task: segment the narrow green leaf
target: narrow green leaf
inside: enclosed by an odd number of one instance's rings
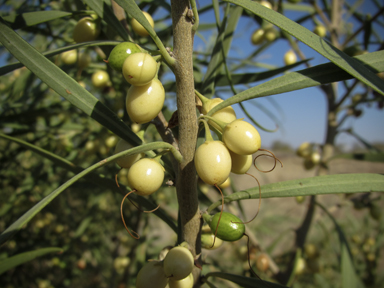
[[[27,223],[39,212],[66,189],[72,185],[76,182],[92,172],[97,169],[109,163],[113,162],[117,159],[121,157],[145,152],[157,149],[162,149],[177,150],[171,144],[163,142],[151,142],[153,143],[143,144],[137,147],[118,153],[99,162],[95,164],[84,170],[76,175],[59,187],[53,191],[39,202],[35,205],[17,220],[12,224],[4,231],[0,235],[0,245],[6,241],[10,238],[21,229]],[[164,215],[158,214],[160,218],[165,220],[170,227],[176,231],[177,227],[172,221],[169,221],[169,217],[164,217]],[[153,203],[152,208],[157,208]],[[154,213],[158,212],[159,209],[154,212]]]
[[[12,54],[32,72],[55,91],[63,97],[97,121],[102,125],[120,137],[133,145],[140,145],[143,141],[114,113],[72,78],[45,57],[30,45],[4,23],[0,17],[0,41],[5,47]]]
[[[83,47],[102,46],[110,45],[114,46],[122,42],[119,41],[94,41],[90,42],[86,42],[74,44],[59,48],[47,51],[41,54],[46,57],[50,57],[63,53],[63,52]],[[24,66],[22,63],[18,62],[10,64],[0,67],[0,76],[4,75],[16,69],[20,68]]]
[[[234,85],[243,84],[247,84],[267,79],[287,71],[293,68],[309,61],[311,59],[307,59],[296,63],[291,65],[278,68],[263,72],[247,73],[237,74],[233,74],[231,75],[232,81]],[[216,86],[228,86],[228,80],[226,75],[224,74],[219,74],[216,78]]]
[[[210,110],[208,116],[223,108],[246,100],[278,94],[301,89],[335,82],[350,79],[352,78],[352,76],[332,63],[326,63],[302,70],[288,73],[282,76],[270,80],[259,85],[238,93],[238,94],[227,99]],[[384,71],[384,51],[378,51],[354,57],[359,61],[365,64],[366,67],[376,73]]]
[[[248,288],[256,288],[254,287],[263,288],[278,288],[287,287],[282,285],[275,283],[270,282],[261,280],[256,278],[252,278],[239,275],[232,274],[223,272],[210,272],[205,275],[205,278],[209,279],[209,277],[216,277],[228,280],[241,286],[241,287]]]
[[[73,13],[69,12],[61,11],[38,11],[34,12],[28,12],[20,14],[11,14],[2,18],[8,23],[12,29],[18,29],[26,27],[32,26],[43,23],[63,17],[72,16]]]
[[[269,9],[256,2],[245,0],[225,0],[224,1],[236,4],[248,10],[262,18],[281,28],[283,30],[295,37],[300,41],[304,43],[334,63],[339,67],[381,94],[384,94],[384,82],[374,73],[359,62],[356,58],[350,57],[323,39],[312,32],[281,14],[271,9]]]
[[[336,159],[343,159],[356,160],[372,162],[384,162],[384,153],[346,153],[344,154],[340,154],[333,157],[328,160],[329,161]]]
[[[53,247],[51,248],[44,248],[22,253],[16,255],[5,259],[0,262],[0,275],[8,270],[9,270],[17,266],[49,253],[58,253],[63,252],[63,248],[57,248]]]
[[[87,229],[91,222],[93,218],[94,217],[90,216],[84,219],[83,219],[76,231],[73,237],[76,238],[77,238],[83,235],[86,229]]]
[[[125,10],[129,15],[137,20],[148,32],[151,36],[153,38],[157,37],[156,33],[142,12],[134,0],[115,0],[115,2]]]
[[[368,173],[363,173],[359,174],[344,174],[317,176],[313,177],[279,182],[268,184],[261,186],[261,198],[288,197],[303,196],[329,194],[348,193],[379,192],[384,192],[384,175]],[[237,192],[224,197],[225,203],[247,199],[259,199],[259,190],[257,186],[249,189]],[[212,204],[207,210],[209,212],[221,205],[221,200]]]
[[[109,25],[126,41],[130,38],[128,32],[117,18],[114,13],[111,6],[111,2],[108,0],[102,0],[104,1],[96,0],[84,0],[85,3],[101,18]]]

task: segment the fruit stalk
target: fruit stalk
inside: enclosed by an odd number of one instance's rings
[[[179,240],[188,242],[194,256],[200,253],[200,217],[196,184],[196,173],[193,160],[196,146],[198,128],[197,123],[194,86],[192,54],[193,50],[193,33],[191,20],[186,16],[188,11],[189,4],[189,0],[171,0],[174,43],[174,48],[173,52],[175,57],[174,70],[176,81],[177,103],[179,127],[179,145],[180,151],[183,156],[183,161],[179,164],[176,182],[177,194],[180,212],[182,239]]]

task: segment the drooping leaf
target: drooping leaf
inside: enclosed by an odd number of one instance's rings
[[[326,63],[302,70],[288,73],[241,92],[236,95],[231,97],[214,107],[209,111],[208,115],[211,115],[222,108],[244,101],[251,99],[293,91],[301,89],[335,82],[350,79],[352,78],[352,76],[332,63]],[[376,73],[384,71],[384,51],[378,51],[354,57],[364,64],[369,69]]]
[[[0,262],[0,275],[5,272],[17,266],[49,253],[58,253],[63,252],[63,248],[58,248],[53,247],[49,248],[44,248],[18,254],[14,256],[4,259]]]
[[[143,141],[114,113],[72,78],[45,57],[35,49],[5,24],[0,17],[0,41],[8,51],[12,54],[32,72],[56,92],[91,117],[121,138],[134,145],[140,145]]]
[[[287,287],[282,285],[275,283],[264,281],[256,278],[252,278],[239,275],[232,274],[223,272],[210,272],[205,275],[205,278],[209,279],[211,277],[216,277],[230,281],[239,285],[242,287],[247,288],[256,288],[254,287],[263,288],[278,288]]]
[[[59,11],[38,11],[34,12],[28,12],[20,14],[11,14],[3,17],[4,21],[8,23],[12,29],[18,29],[26,27],[32,26],[43,23],[63,17],[72,16],[73,12]],[[75,13],[77,14],[82,13],[81,11]]]
[[[268,184],[261,186],[261,198],[286,197],[304,196],[328,194],[349,193],[378,192],[384,192],[384,175],[368,173],[362,173],[360,174],[344,174],[317,176],[313,177],[279,182]],[[240,191],[224,197],[225,203],[247,199],[255,199],[259,198],[259,190],[257,186],[256,187]],[[209,212],[221,205],[221,201],[217,201],[210,206],[207,210]]]
[[[59,48],[50,50],[43,53],[41,54],[46,57],[50,57],[63,53],[63,52],[83,47],[102,46],[106,45],[110,45],[114,46],[120,43],[122,43],[118,41],[95,41],[91,42],[86,42],[68,45],[64,47]],[[24,66],[22,63],[18,62],[14,63],[13,63],[0,67],[0,76],[4,75],[16,69],[20,68]]]
[[[384,83],[375,73],[368,69],[354,57],[350,57],[323,39],[312,32],[281,14],[265,7],[258,3],[253,1],[241,0],[225,0],[224,1],[236,4],[246,9],[277,26],[288,33],[295,37],[300,41],[304,43],[328,59],[336,65],[359,80],[378,92],[384,95]]]

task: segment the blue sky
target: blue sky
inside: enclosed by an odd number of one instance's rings
[[[283,125],[279,131],[272,133],[261,131],[263,146],[269,146],[274,140],[280,140],[288,143],[294,147],[298,147],[302,142],[307,141],[321,143],[325,140],[326,118],[326,102],[324,94],[317,87],[252,100],[262,104],[275,114]],[[375,102],[370,108],[365,105],[363,114],[359,119],[351,118],[345,122],[343,127],[348,128],[352,127],[357,134],[371,142],[384,141],[384,134],[380,124],[384,123],[384,110],[378,110]],[[242,18],[236,31],[229,56],[240,57],[248,55],[258,48],[250,43],[250,39],[253,31],[259,28],[258,24],[250,19]],[[283,54],[290,49],[286,40],[278,40],[254,60],[256,61],[283,67]],[[274,128],[274,122],[260,110],[248,104],[247,107],[257,121],[268,128]],[[306,57],[312,59],[309,64],[314,65],[329,61],[301,42],[299,46]],[[358,141],[346,134],[339,134],[336,140],[336,144],[342,144],[350,147]],[[377,10],[372,1],[363,1],[363,4],[359,7],[359,11],[375,14]],[[201,23],[212,23],[215,18],[213,14],[204,13],[200,19]],[[196,36],[195,43],[195,49],[206,49],[204,42]],[[296,12],[290,12],[286,15],[291,19],[299,19],[303,14]],[[240,107],[236,104],[234,108],[238,117],[245,117]],[[272,105],[270,100],[265,98],[272,98],[280,106],[283,113]],[[312,21],[305,22],[305,27],[312,30],[313,26]],[[207,5],[206,1],[199,1],[201,7]],[[300,65],[295,70],[305,69],[305,65]],[[381,26],[379,34],[384,36],[384,30]],[[359,27],[357,22],[352,22],[354,27]],[[342,85],[338,85],[342,92]],[[356,1],[347,1],[352,4]],[[254,70],[259,72],[263,69]],[[382,16],[380,21],[384,20]]]

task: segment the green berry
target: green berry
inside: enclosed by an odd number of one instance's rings
[[[221,217],[219,227],[218,225],[216,237],[220,239],[226,241],[236,241],[242,238],[245,232],[245,226],[239,218],[232,214],[227,212],[223,212]],[[217,224],[220,216],[220,211],[211,218],[209,225],[213,233],[216,231]]]
[[[120,72],[122,71],[123,64],[126,58],[132,54],[136,53],[141,52],[141,51],[137,44],[135,44],[131,42],[122,42],[114,47],[110,54],[108,58],[108,64],[114,69]]]

